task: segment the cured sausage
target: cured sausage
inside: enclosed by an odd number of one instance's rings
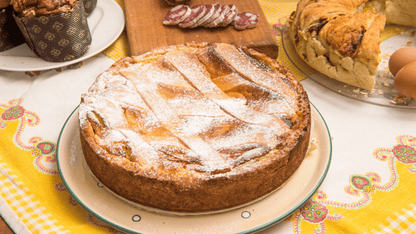
[[[193,27],[197,27],[202,25],[203,24],[209,19],[211,18],[214,13],[215,9],[213,6],[213,4],[206,4],[205,7],[206,7],[206,11],[204,16],[200,18],[197,22]]]
[[[188,17],[191,13],[192,12],[190,8],[186,5],[180,5],[173,7],[164,17],[162,23],[165,25],[176,25],[180,23]]]
[[[223,5],[222,4],[221,9],[219,16],[210,23],[211,24],[206,25],[206,27],[216,27],[223,23],[224,19],[225,19],[225,15],[227,15],[230,11],[230,9],[228,5]]]
[[[259,21],[259,15],[253,12],[241,12],[240,14],[235,4],[221,5],[219,2],[211,4],[199,4],[192,7],[191,8],[185,5],[178,5],[173,8],[163,17],[163,25],[178,25],[182,28],[194,28],[200,26],[209,28],[218,27],[226,27],[231,24],[238,30],[243,30],[256,27]]]
[[[201,4],[191,7],[191,12],[189,16],[184,19],[180,24],[179,22],[179,27],[183,28],[187,28],[193,26],[201,17],[205,15],[206,8],[204,4]]]
[[[238,15],[234,18],[233,25],[234,23],[234,28],[238,30],[243,30],[256,27],[258,23],[259,19],[259,18],[258,14],[251,12],[241,12],[243,13],[238,13]]]
[[[220,25],[218,26],[225,27],[232,23],[235,17],[238,13],[238,11],[237,7],[233,4],[229,4],[230,11],[225,15],[224,19]]]
[[[221,10],[221,4],[217,3],[213,3],[215,4],[212,4],[213,9],[214,7],[214,12],[212,16],[206,20],[203,24],[200,25],[202,26],[206,26],[211,23],[220,16]]]

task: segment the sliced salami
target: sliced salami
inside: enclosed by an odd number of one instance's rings
[[[228,6],[230,5],[224,5],[223,4],[221,13],[225,19],[225,15],[226,17],[231,11],[230,7]]]
[[[235,17],[238,13],[238,11],[237,7],[233,4],[229,4],[230,11],[226,14],[224,19],[220,25],[218,26],[225,27],[232,23]]]
[[[235,17],[233,22],[235,29],[239,30],[243,30],[256,27],[259,20],[259,18],[258,14],[251,12],[244,12],[240,13]]]
[[[194,28],[200,26],[212,28],[215,27],[226,27],[230,24],[232,24],[236,30],[243,30],[256,27],[259,21],[259,15],[253,12],[245,12],[239,13],[235,4],[221,5],[219,2],[211,4],[199,4],[190,8],[186,5],[179,5],[174,7],[163,17],[163,25],[178,25],[182,28]]]
[[[206,27],[210,27],[210,28],[219,26],[223,21],[225,17],[225,15],[226,13],[227,15],[230,10],[228,5],[223,5],[222,4],[221,9],[219,16],[210,23],[205,26]]]
[[[231,11],[237,11],[238,13],[238,10],[235,4],[230,4],[227,6],[229,6]]]
[[[256,27],[259,21],[259,15],[255,13],[250,12],[250,14],[253,14],[253,16],[250,16],[249,25],[247,25],[247,29],[254,28]]]
[[[180,23],[179,22],[179,27],[183,28],[187,28],[193,25],[205,14],[206,8],[204,4],[200,4],[193,6],[191,9],[191,14],[187,17]]]
[[[221,12],[222,8],[220,3],[214,3],[212,7],[214,8],[214,12],[210,18],[208,19],[202,24],[199,26],[204,26],[204,27],[212,22],[219,17]]]
[[[205,23],[214,13],[215,7],[214,9],[213,4],[207,4],[205,5],[206,9],[205,15],[200,18],[194,26],[195,27],[197,27]]]
[[[194,28],[198,26],[198,21],[207,14],[208,10],[211,10],[207,8],[207,5],[201,4],[202,6],[201,5],[201,10],[199,14],[199,15],[196,16],[194,22],[195,20],[194,24],[190,25],[189,28]]]
[[[179,5],[174,7],[170,10],[170,11],[166,13],[163,19],[162,23],[165,25],[176,25],[180,23],[191,14],[192,11],[191,10],[187,5]]]

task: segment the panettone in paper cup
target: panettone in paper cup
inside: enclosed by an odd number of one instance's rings
[[[18,27],[13,17],[13,7],[0,1],[0,52],[2,52],[13,48],[26,42]]]
[[[93,12],[96,7],[97,3],[97,0],[84,0],[84,6],[86,14],[88,17]]]
[[[25,38],[26,42],[32,51],[39,57],[46,61],[53,62],[61,62],[73,60],[82,56],[90,47],[92,40],[90,31],[87,20],[87,15],[85,11],[83,0],[76,0],[60,1],[68,4],[54,7],[50,6],[43,7],[45,4],[40,0],[12,0],[11,3],[14,8],[14,15],[16,22]]]

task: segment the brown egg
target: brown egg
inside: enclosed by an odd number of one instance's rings
[[[389,70],[395,77],[397,73],[401,68],[410,63],[416,61],[416,47],[406,47],[399,49],[392,54],[389,60]]]
[[[416,98],[416,61],[408,64],[398,71],[395,77],[394,81],[394,85],[397,91],[401,94],[408,97],[415,98]]]

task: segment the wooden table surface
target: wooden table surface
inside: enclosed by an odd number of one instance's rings
[[[13,234],[13,232],[7,224],[0,215],[0,234]]]
[[[256,0],[243,0],[233,1],[240,12],[248,11],[259,14],[259,22],[256,28],[244,30],[236,30],[233,26],[212,28],[207,28],[201,27],[184,29],[177,26],[167,26],[162,24],[162,20],[164,16],[172,7],[164,1],[146,0],[136,1],[138,0],[124,0],[126,17],[126,23],[131,55],[139,55],[148,51],[154,48],[193,42],[197,43],[206,42],[214,42],[233,43],[255,49],[260,52],[264,53],[273,58],[278,57],[278,45],[274,34],[258,1]],[[207,4],[218,3],[225,5],[232,2],[225,0],[193,0],[191,6],[195,6],[199,4]]]

